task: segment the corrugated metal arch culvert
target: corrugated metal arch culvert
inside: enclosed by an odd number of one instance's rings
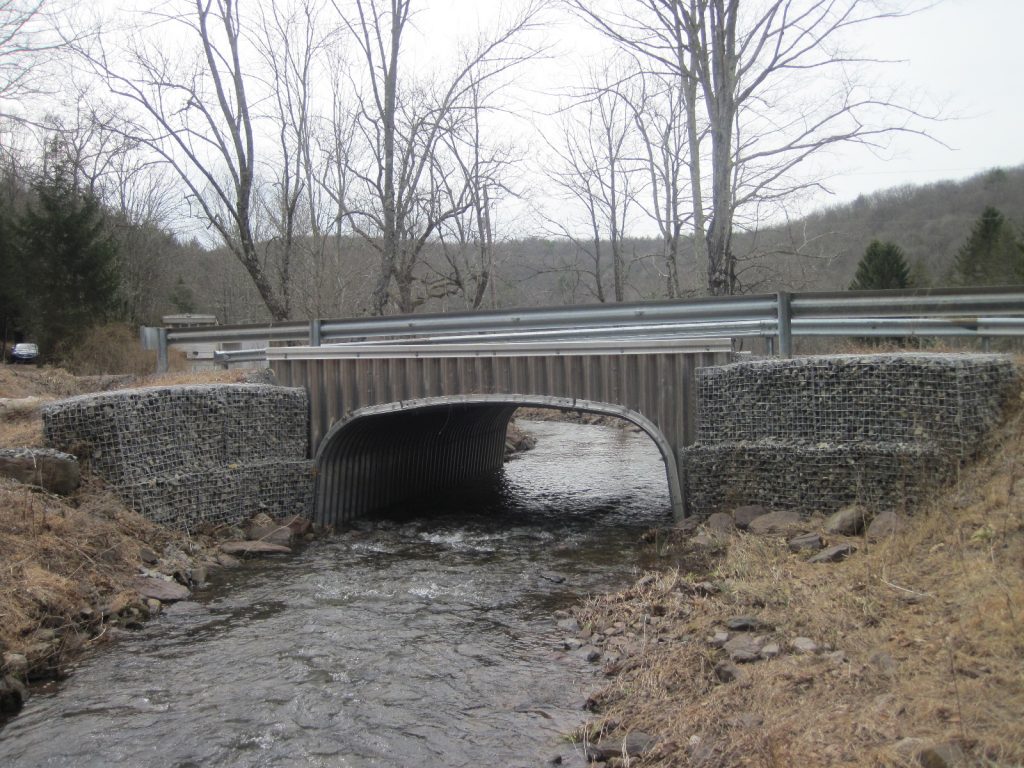
[[[362,515],[500,469],[503,462],[507,426],[515,410],[521,406],[583,411],[618,417],[635,424],[653,440],[663,457],[673,512],[680,517],[685,506],[676,455],[664,434],[653,422],[641,414],[620,405],[553,396],[496,394],[445,396],[387,403],[355,410],[333,425],[321,442],[316,457],[315,521],[321,525],[340,526]]]

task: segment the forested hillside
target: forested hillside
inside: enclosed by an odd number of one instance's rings
[[[1019,236],[1024,227],[1024,167],[989,171],[966,180],[884,190],[765,230],[737,234],[734,240],[742,289],[748,292],[787,290],[845,290],[851,283],[859,261],[872,240],[891,242],[902,248],[915,286],[937,286],[953,284],[952,268],[957,253],[986,207],[998,208]],[[496,243],[493,278],[480,307],[599,302],[592,243],[578,243],[569,239],[529,238]],[[356,238],[345,238],[318,252],[311,248],[297,249],[307,256],[293,263],[297,317],[328,317],[367,313],[375,253]],[[223,249],[218,251],[181,253],[166,284],[182,279],[194,311],[214,313],[225,323],[268,318],[243,269]],[[450,244],[430,243],[416,280],[417,311],[466,309],[472,305],[458,285],[470,285],[476,276],[466,252]],[[658,262],[659,242],[653,239],[630,239],[623,242],[629,256],[626,299],[665,299],[667,292]],[[694,290],[693,249],[687,243],[682,254],[682,284]],[[606,292],[612,278],[610,263],[600,272]],[[264,251],[272,256],[273,247],[264,243]]]
[[[951,284],[951,272],[958,249],[965,243],[974,224],[988,206],[1003,212],[1019,237],[1024,227],[1024,166],[1008,169],[995,169],[960,182],[942,182],[921,186],[903,186],[861,197],[849,204],[827,208],[785,228],[766,232],[759,238],[761,249],[768,243],[808,241],[805,252],[815,257],[807,264],[814,269],[792,271],[790,278],[792,287],[822,289],[842,289],[847,287],[867,246],[873,239],[892,242],[902,248],[911,267],[915,284],[937,286]]]

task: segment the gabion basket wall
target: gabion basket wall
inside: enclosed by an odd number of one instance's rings
[[[698,370],[698,439],[686,452],[690,511],[702,515],[748,502],[825,514],[854,501],[880,508],[908,508],[929,489],[955,478],[959,464],[975,455],[987,433],[999,422],[1007,396],[1018,380],[1015,365],[1007,355],[909,354],[833,356],[754,361]]]
[[[112,486],[126,503],[153,521],[189,528],[203,522],[236,522],[262,511],[274,516],[309,513],[312,500],[313,464],[307,458],[308,408],[306,392],[300,388],[240,384],[236,385],[201,385],[128,390],[81,396],[49,404],[42,409],[46,444],[72,454]]]

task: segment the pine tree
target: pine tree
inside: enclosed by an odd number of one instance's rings
[[[48,355],[72,344],[89,328],[110,318],[116,311],[116,297],[119,283],[116,262],[116,246],[106,227],[104,212],[95,197],[76,190],[73,174],[66,164],[59,163],[33,185],[35,200],[14,225],[14,253],[18,262],[23,323],[39,343],[42,353]]]
[[[19,313],[16,292],[18,282],[15,270],[16,261],[12,252],[12,236],[9,212],[4,200],[0,197],[0,277],[0,326],[0,358],[7,353],[6,345],[14,334]]]
[[[186,285],[180,274],[176,283],[169,296],[169,301],[177,312],[185,314],[195,313],[197,310],[197,304],[193,293],[190,287]]]
[[[853,280],[849,286],[850,290],[868,290],[909,288],[911,284],[910,271],[902,251],[895,243],[874,240],[869,245],[859,263]]]
[[[988,206],[974,224],[967,240],[958,251],[953,270],[953,281],[962,285],[995,285],[1020,283],[1024,278],[1024,246],[1018,242],[1012,228],[998,209]]]

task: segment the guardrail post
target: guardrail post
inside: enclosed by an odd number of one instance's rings
[[[792,342],[790,293],[781,291],[777,295],[777,329],[779,352],[780,357],[791,358],[793,355]]]
[[[310,322],[309,345],[315,347],[319,347],[321,344],[321,321],[318,317]]]
[[[162,327],[157,329],[157,374],[167,373],[169,368],[169,352],[167,332],[166,328]]]

